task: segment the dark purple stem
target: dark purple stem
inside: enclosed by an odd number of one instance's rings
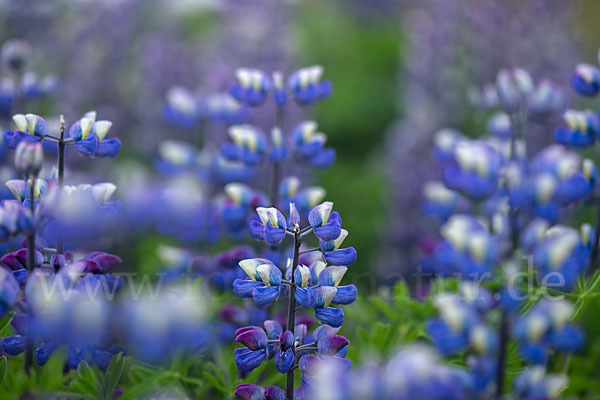
[[[296,303],[295,297],[296,285],[294,282],[294,272],[298,265],[300,252],[301,240],[299,232],[297,231],[294,236],[295,243],[291,275],[291,279],[292,281],[289,287],[290,290],[288,306],[288,316],[287,329],[294,333],[295,333],[295,325]],[[287,371],[286,380],[286,396],[287,400],[293,400],[294,388],[294,370]]]

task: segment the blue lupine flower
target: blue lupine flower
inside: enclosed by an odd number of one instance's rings
[[[5,182],[5,186],[10,190],[16,200],[23,202],[28,207],[30,199],[29,198],[29,186],[31,182],[31,178],[26,181],[24,180],[13,179]],[[44,180],[35,178],[34,195],[34,201],[39,201],[40,199],[45,193],[48,187],[48,183]]]
[[[252,219],[249,224],[251,234],[254,239],[264,241],[273,246],[279,244],[285,237],[287,225],[286,219],[280,211],[273,207],[267,208],[258,206],[256,210],[259,217],[260,221]]]
[[[5,241],[12,237],[22,234],[26,234],[29,233],[33,225],[33,217],[29,209],[25,207],[21,202],[14,200],[4,200],[0,202],[0,242]]]
[[[235,388],[234,394],[238,400],[285,400],[285,394],[284,390],[276,386],[267,386],[263,387],[255,384],[240,384]]]
[[[353,264],[357,258],[357,253],[354,247],[350,247],[342,249],[340,247],[345,239],[348,235],[348,231],[342,228],[338,237],[330,241],[319,239],[319,246],[323,254],[324,259],[330,264],[335,265],[347,266]]]
[[[28,249],[20,249],[19,251],[4,254],[0,259],[0,263],[10,271],[21,287],[24,287],[27,281],[28,274],[27,257]],[[44,259],[43,254],[36,250],[35,255],[35,263],[34,268],[38,268],[42,266]]]
[[[330,81],[326,80],[322,81],[321,78],[324,71],[321,66],[316,65],[309,67],[303,68],[296,71],[291,75],[288,81],[288,86],[296,102],[303,105],[310,105],[317,101],[327,98],[331,93],[332,87]]]
[[[540,365],[536,365],[519,374],[514,380],[513,385],[515,394],[520,399],[526,400],[549,399],[556,399],[561,398],[562,391],[567,387],[568,379],[566,375],[552,374],[546,374],[546,368]]]
[[[560,85],[548,79],[542,79],[537,85],[533,93],[531,93],[528,99],[528,109],[529,115],[533,118],[544,118],[554,113],[559,112],[565,108],[567,104],[567,100],[565,92]]]
[[[514,334],[521,342],[520,349],[523,356],[533,364],[542,364],[546,362],[549,349],[567,353],[575,351],[583,345],[584,335],[580,329],[570,324],[570,317],[572,306],[564,300],[540,300],[527,314],[520,316],[514,327]]]
[[[162,172],[168,174],[173,174],[185,172],[192,170],[196,166],[198,154],[197,149],[185,142],[170,140],[160,141],[158,147],[159,159],[156,163],[157,168]]]
[[[286,105],[288,100],[288,96],[286,90],[283,74],[278,71],[272,73],[273,96],[273,100],[278,107],[282,107]]]
[[[497,340],[495,333],[485,326],[478,310],[471,304],[455,295],[451,294],[440,294],[435,297],[434,301],[441,318],[428,321],[427,326],[428,331],[437,349],[443,354],[448,355],[458,353],[471,344],[480,354],[492,353],[496,350]]]
[[[459,191],[468,197],[475,199],[483,199],[490,196],[496,192],[498,188],[498,182],[503,161],[502,155],[495,149],[487,143],[481,141],[461,140],[454,145],[452,151],[452,161],[444,166],[442,177],[445,184],[450,189]]]
[[[266,148],[264,133],[254,126],[245,124],[247,125],[235,125],[230,127],[228,131],[233,143],[224,143],[221,148],[222,155],[228,159],[234,161],[241,161],[248,165],[254,166],[260,162],[265,154]]]
[[[233,284],[234,293],[241,298],[252,298],[258,306],[263,307],[273,302],[279,297],[280,291],[280,285],[282,281],[282,274],[278,267],[269,260],[261,258],[241,260],[238,264],[250,278],[249,280],[236,279]]]
[[[266,99],[271,87],[271,84],[268,79],[262,71],[256,69],[240,68],[235,71],[237,82],[231,85],[229,89],[231,95],[240,102],[249,106],[260,106]]]
[[[516,68],[512,69],[503,69],[498,72],[496,79],[496,88],[499,100],[503,107],[508,111],[515,111],[520,107],[527,104],[529,97],[533,92],[535,88],[533,80],[530,74],[525,70],[521,68]]]
[[[287,156],[287,150],[285,146],[282,132],[280,128],[274,127],[271,132],[271,150],[269,156],[270,159],[275,162],[280,162],[284,160]]]
[[[487,129],[491,134],[499,138],[504,139],[510,139],[512,136],[512,127],[511,121],[509,115],[503,112],[496,113],[488,120]]]
[[[14,159],[15,169],[23,175],[27,177],[37,177],[42,167],[43,161],[43,150],[42,143],[36,142],[21,141],[17,146]]]
[[[269,344],[269,340],[278,340],[282,334],[282,327],[277,321],[271,320],[267,320],[264,324],[265,329],[255,326],[250,326],[238,329],[235,334],[235,341],[243,344],[246,348],[237,348],[235,351],[235,361],[236,365],[240,371],[247,373],[258,367],[263,361],[267,361],[274,357],[276,350],[273,344]]]
[[[424,200],[421,209],[424,214],[433,216],[434,217],[441,222],[445,222],[452,214],[466,212],[470,205],[467,199],[465,198],[457,192],[447,188],[440,182],[431,181],[424,184],[423,189],[423,194]]]
[[[535,217],[542,218],[554,223],[558,219],[560,207],[565,206],[586,199],[591,193],[595,183],[595,168],[591,161],[582,162],[580,157],[575,153],[568,151],[560,145],[552,145],[540,152],[531,162],[531,176],[528,183],[529,189],[529,195]]]
[[[323,203],[315,207],[310,211],[308,219],[310,224],[313,228],[315,235],[320,239],[326,241],[331,241],[337,239],[341,233],[341,218],[338,212],[332,212],[333,206],[333,202],[323,202]]]
[[[223,219],[228,230],[235,238],[246,232],[248,225],[248,219],[250,211],[259,207],[263,207],[267,205],[268,201],[265,195],[261,192],[252,190],[249,186],[239,183],[230,183],[225,186],[224,190],[227,196],[222,205],[222,211]]]
[[[19,291],[19,284],[13,275],[6,269],[0,267],[0,316],[2,316],[12,308],[16,303],[18,297]]]
[[[203,102],[203,113],[205,118],[215,123],[219,122],[227,124],[238,124],[248,120],[248,110],[230,95],[227,93],[215,93],[206,97]]]
[[[58,81],[55,75],[46,76],[40,80],[34,72],[26,72],[23,76],[20,82],[20,89],[22,94],[27,100],[31,100],[54,93],[58,87]]]
[[[458,142],[459,143],[466,138],[458,131],[454,129],[444,128],[435,133],[434,137],[433,158],[442,165],[453,162],[454,158],[454,150]]]
[[[239,328],[250,325],[256,325],[261,323],[267,319],[267,310],[254,307],[247,303],[245,307],[240,307],[233,305],[226,305],[220,309],[218,315],[221,322],[217,323],[219,339],[224,343],[228,343],[235,339],[235,333]]]
[[[577,147],[587,147],[593,144],[600,133],[600,122],[597,115],[589,110],[583,111],[571,110],[567,110],[563,116],[566,126],[557,128],[555,132],[555,138],[556,142],[565,145]]]
[[[291,139],[296,156],[301,160],[306,162],[310,166],[316,168],[327,168],[332,165],[336,157],[335,149],[324,147],[327,138],[324,133],[317,132],[317,124],[313,121],[304,121],[295,127],[292,132]]]
[[[295,362],[295,356],[293,346],[295,342],[295,338],[294,334],[290,331],[286,329],[281,335],[279,339],[280,343],[279,346],[279,350],[275,356],[275,365],[278,371],[283,374],[287,373],[293,366]]]
[[[75,143],[76,150],[85,155],[103,157],[114,157],[119,153],[121,144],[120,140],[116,138],[107,139],[108,132],[112,126],[112,122],[104,120],[100,121],[96,121],[96,111],[90,111],[83,116],[83,118],[75,122],[69,130],[69,136]]]
[[[165,106],[163,111],[165,119],[175,124],[188,129],[195,127],[199,122],[201,115],[201,110],[196,96],[185,88],[177,86],[169,89],[167,93]]]
[[[17,128],[17,131],[4,131],[4,142],[9,149],[16,149],[18,144],[22,141],[39,142],[48,134],[48,123],[41,117],[34,114],[15,114],[12,118]]]
[[[201,159],[209,159],[208,163],[210,167],[209,171],[218,179],[218,181],[224,184],[234,182],[246,182],[253,178],[255,174],[255,169],[247,165],[242,162],[232,161],[222,156],[211,157],[211,155],[206,152],[201,152],[200,157]]]
[[[500,255],[500,244],[481,222],[468,215],[457,214],[450,217],[447,223],[441,227],[440,232],[444,240],[435,248],[433,255],[433,262],[437,272],[446,274],[457,273],[463,274],[465,279],[476,279],[490,271],[493,266],[497,265]]]
[[[557,225],[546,230],[543,235],[533,247],[533,262],[534,266],[539,272],[543,283],[568,290],[572,287],[587,265],[591,252],[592,243],[589,242],[590,234],[586,234],[586,242],[584,243],[575,229],[559,225]]]
[[[595,66],[588,64],[580,64],[577,65],[574,73],[571,78],[571,86],[577,93],[583,96],[596,96],[600,89],[600,70]]]
[[[333,327],[338,327],[342,325],[343,321],[343,311],[329,306],[331,305],[345,305],[350,304],[356,300],[357,292],[356,286],[352,284],[343,286],[339,286],[344,275],[347,271],[347,267],[343,266],[334,266],[326,267],[326,264],[321,261],[315,261],[308,267],[300,264],[295,271],[294,281],[297,286],[295,294],[296,301],[302,306],[306,308],[314,308],[316,318],[322,322]],[[291,273],[289,267],[285,277]]]
[[[281,198],[281,206],[286,208],[289,203],[293,203],[302,217],[308,218],[309,212],[325,198],[326,192],[323,188],[316,186],[306,187],[300,188],[300,181],[297,177],[292,176],[282,179],[279,190]]]

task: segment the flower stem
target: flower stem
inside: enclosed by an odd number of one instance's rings
[[[507,310],[502,310],[501,320],[500,325],[500,335],[498,359],[496,375],[496,399],[502,399],[503,395],[504,387],[505,373],[506,349],[508,340],[509,328],[509,316]]]
[[[34,205],[35,194],[36,176],[32,175],[30,179],[31,183],[29,189],[30,207],[32,223],[31,231],[28,237],[28,260],[27,265],[30,277],[35,267],[35,241],[36,237],[34,211],[35,213],[35,203]],[[32,330],[30,328],[26,340],[25,364],[24,366],[26,374],[29,374],[31,366],[33,362],[33,348],[34,346],[32,334]]]
[[[291,275],[292,283],[290,286],[288,309],[288,316],[287,329],[294,333],[295,333],[295,325],[296,303],[295,297],[296,287],[294,281],[294,272],[298,265],[300,252],[301,240],[299,232],[297,231],[294,237],[295,243]],[[294,370],[287,371],[286,380],[286,396],[287,400],[293,400],[294,388]]]
[[[58,143],[57,168],[58,180],[58,184],[59,190],[62,190],[64,183],[64,172],[65,144],[64,140],[65,128],[65,122],[64,117],[62,114],[60,117],[60,135]],[[57,233],[56,246],[56,254],[64,254],[64,245],[62,237]]]

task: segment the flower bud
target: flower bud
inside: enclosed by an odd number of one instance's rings
[[[27,176],[37,176],[41,169],[43,161],[43,150],[41,141],[34,143],[26,141],[22,141],[18,145],[15,156],[15,166],[18,171]]]
[[[30,47],[28,43],[24,40],[18,39],[13,39],[5,42],[2,48],[0,57],[1,57],[3,63],[4,63],[16,71],[22,71],[24,68],[28,57],[30,52]]]

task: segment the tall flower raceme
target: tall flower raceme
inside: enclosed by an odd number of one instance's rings
[[[348,232],[341,228],[341,217],[333,209],[333,203],[325,202],[313,208],[308,215],[309,224],[301,228],[301,219],[294,203],[290,203],[288,219],[276,208],[257,207],[258,219],[250,221],[250,230],[255,239],[266,242],[270,246],[278,245],[288,236],[294,239],[293,254],[284,265],[279,266],[266,258],[254,258],[242,260],[238,263],[247,275],[247,279],[236,279],[233,283],[234,293],[241,298],[251,298],[260,307],[266,307],[282,297],[286,298],[288,314],[287,323],[284,327],[278,321],[266,320],[263,327],[253,326],[238,329],[235,340],[247,346],[235,350],[236,365],[243,372],[248,372],[274,357],[277,370],[287,375],[285,394],[286,398],[301,398],[306,384],[310,379],[309,371],[314,363],[324,359],[337,358],[341,364],[349,363],[344,359],[345,349],[349,342],[344,337],[336,335],[338,329],[343,323],[343,310],[333,306],[351,304],[356,298],[356,287],[352,285],[340,285],[348,266],[356,261],[356,251],[352,248],[339,249]],[[299,263],[303,243],[312,232],[320,244],[318,248],[304,251],[321,253],[321,257],[307,266]],[[307,336],[305,325],[297,325],[296,312],[302,309],[314,309],[314,316],[322,323],[312,335]],[[265,391],[261,387],[241,385],[236,390],[236,395],[241,398],[251,398],[249,393]],[[303,385],[294,391],[294,373],[296,365],[303,373]]]
[[[10,148],[15,149],[15,167],[24,180],[10,180],[6,184],[16,199],[4,205],[3,222],[7,236],[20,234],[26,236],[26,262],[22,256],[5,255],[1,260],[19,282],[28,286],[36,286],[40,279],[60,280],[64,284],[65,279],[73,283],[76,275],[88,275],[81,280],[88,286],[104,287],[108,285],[115,288],[119,286],[119,279],[99,279],[95,275],[103,273],[114,262],[98,253],[90,253],[89,258],[80,262],[70,262],[65,258],[64,241],[68,241],[71,246],[80,240],[88,240],[99,232],[94,227],[104,223],[107,210],[112,208],[108,202],[116,187],[111,184],[64,186],[65,150],[68,145],[73,145],[80,153],[90,156],[103,156],[114,157],[120,150],[120,139],[105,139],[112,124],[108,121],[96,121],[96,112],[90,112],[71,126],[69,139],[65,137],[65,125],[62,115],[59,133],[51,133],[45,120],[36,114],[17,114],[12,117],[17,130],[4,132],[4,142]],[[29,371],[33,362],[35,347],[39,345],[35,357],[38,364],[43,364],[58,345],[73,343],[52,341],[57,335],[39,327],[43,318],[44,312],[34,310],[34,291],[27,289],[23,292],[27,307],[21,310],[27,323],[15,327],[20,336],[6,341],[7,352],[12,355],[25,351],[25,370]],[[47,182],[38,178],[43,165],[43,153],[42,142],[54,143],[58,146],[55,181]],[[55,248],[48,247],[47,239],[55,240]],[[52,315],[49,321],[53,323],[63,317]],[[56,309],[66,311],[70,306],[63,304]],[[97,340],[94,346],[103,346]],[[80,349],[85,345],[78,343]]]
[[[587,266],[594,246],[595,234],[587,223],[579,230],[558,224],[571,209],[590,200],[594,194],[597,181],[597,171],[593,162],[581,157],[560,144],[550,145],[528,160],[526,150],[526,127],[529,122],[542,118],[547,119],[565,107],[564,94],[555,84],[543,80],[536,84],[524,69],[500,70],[494,86],[488,86],[475,100],[488,107],[501,107],[503,111],[493,114],[488,123],[489,138],[470,139],[453,130],[442,130],[436,135],[433,155],[440,165],[441,182],[432,182],[425,187],[423,211],[432,215],[440,222],[440,239],[429,246],[423,266],[431,272],[445,276],[456,276],[477,282],[494,282],[495,293],[478,296],[487,299],[496,299],[483,308],[457,297],[445,297],[437,302],[442,319],[429,322],[429,333],[442,354],[449,354],[469,348],[474,351],[470,360],[478,390],[498,396],[504,394],[507,344],[511,336],[522,342],[524,360],[532,360],[528,351],[539,353],[544,360],[546,352],[571,353],[581,346],[583,339],[576,329],[555,323],[556,340],[553,331],[536,332],[533,348],[523,332],[516,332],[523,323],[518,313],[521,288],[518,283],[519,257],[531,255],[533,269],[526,273],[537,275],[540,286],[570,291]],[[565,144],[585,145],[595,133],[595,115],[568,111],[565,115],[566,128],[557,130],[557,142]],[[499,320],[490,325],[488,315],[496,315]],[[566,342],[554,347],[559,337]],[[545,308],[543,301],[534,307]]]
[[[563,118],[565,122],[555,130],[555,135],[556,141],[565,145],[578,148],[583,148],[593,146],[600,137],[600,118],[597,113],[589,110],[582,111],[571,109],[566,111]],[[571,87],[578,94],[585,97],[593,98],[598,95],[600,80],[600,71],[597,66],[590,64],[578,64],[571,78]],[[599,247],[600,223],[597,222],[594,231],[595,235],[590,262],[590,273],[596,271],[599,251]],[[600,201],[598,200],[596,191],[594,193],[594,202],[600,207]],[[597,214],[600,215],[600,208],[598,208]],[[598,173],[594,169],[593,173]]]

